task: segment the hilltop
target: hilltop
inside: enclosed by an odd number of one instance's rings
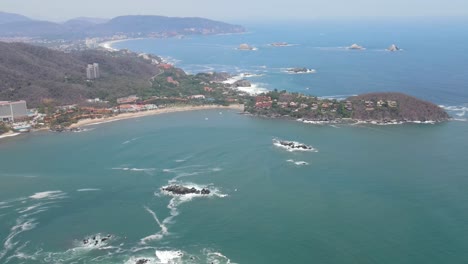
[[[246,31],[243,27],[226,23],[203,18],[189,17],[142,16],[137,15],[123,16],[117,17],[109,20],[94,18],[77,18],[61,23],[33,20],[18,14],[0,13],[0,37],[9,38],[20,37],[31,38],[54,39],[64,39],[69,40],[90,37],[107,37],[115,35],[125,35],[128,37],[148,37],[162,35],[189,35],[200,34],[204,35],[226,33],[238,33]]]
[[[53,99],[60,104],[67,104],[80,102],[88,98],[105,98],[111,100],[134,93],[141,89],[151,87],[150,78],[159,72],[158,68],[149,60],[130,52],[112,52],[90,50],[70,53],[66,53],[32,45],[17,43],[6,43],[0,42],[0,100],[26,100],[30,107],[38,106],[43,99]],[[86,77],[86,66],[90,63],[99,63],[102,77],[98,80],[88,81]],[[161,59],[152,56],[156,61]]]
[[[0,24],[12,23],[17,22],[25,21],[29,21],[32,20],[25,16],[17,14],[2,12],[0,12]]]
[[[373,93],[365,94],[348,98],[353,106],[352,118],[358,120],[391,120],[414,121],[443,121],[449,118],[448,114],[442,109],[436,105],[402,93]]]

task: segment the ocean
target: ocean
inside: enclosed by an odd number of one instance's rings
[[[457,21],[437,21],[431,23],[422,21],[374,22],[320,22],[296,25],[251,25],[249,34],[171,39],[135,40],[117,43],[113,47],[158,54],[190,72],[222,70],[235,74],[252,73],[257,77],[249,77],[257,89],[282,89],[335,98],[372,91],[401,91],[443,105],[456,120],[438,124],[412,124],[385,126],[363,125],[315,125],[286,120],[266,119],[241,115],[232,110],[211,110],[173,113],[94,125],[79,133],[60,133],[40,132],[0,140],[0,263],[133,263],[145,259],[152,263],[468,263],[468,154],[468,125],[466,111],[468,104],[468,56],[465,51],[468,41],[467,24]],[[171,196],[160,189],[170,183],[211,190],[211,195]],[[297,141],[313,146],[316,151],[289,151],[272,144],[275,138]],[[288,67],[306,67],[316,69],[317,73],[298,75],[284,73]],[[255,51],[241,51],[234,49],[243,42],[259,48]],[[362,44],[367,50],[351,51],[344,48],[354,43]],[[271,48],[268,43],[281,41],[297,45]],[[384,51],[393,42],[404,50],[396,53]]]

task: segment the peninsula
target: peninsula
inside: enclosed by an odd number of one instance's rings
[[[422,123],[434,123],[448,120],[450,117],[443,109],[436,105],[401,93],[372,93],[350,97],[345,100],[325,99],[301,94],[275,90],[256,97],[248,101],[245,106],[245,112],[253,115],[274,118],[288,118],[297,119],[304,122],[319,123],[332,122],[332,123],[353,121],[358,122],[364,122],[376,124],[396,124],[409,122]]]

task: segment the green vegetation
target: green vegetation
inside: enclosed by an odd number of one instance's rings
[[[327,99],[320,99],[316,97],[303,95],[296,93],[289,93],[285,91],[279,91],[275,90],[255,98],[250,99],[245,107],[246,111],[255,114],[276,117],[286,116],[299,119],[322,120],[332,120],[351,117],[351,111],[344,101],[340,101]]]
[[[10,130],[9,128],[5,123],[1,122],[0,123],[0,135],[5,133],[9,131]]]
[[[81,52],[65,53],[31,45],[16,43],[0,43],[0,94],[0,100],[26,100],[29,107],[38,107],[43,100],[49,98],[55,100],[58,105],[62,105],[78,103],[88,98],[99,98],[113,101],[117,98],[137,93],[141,89],[151,87],[150,78],[158,73],[158,68],[153,65],[151,60],[147,60],[134,53],[124,51],[115,53],[92,50]],[[86,66],[90,63],[99,63],[101,78],[93,81],[87,81],[86,76]],[[157,61],[160,58],[154,57]]]
[[[171,67],[168,67],[161,70],[159,74],[153,78],[152,85],[151,87],[147,87],[139,90],[138,94],[145,102],[169,104],[185,102],[189,102],[192,104],[214,104],[227,105],[234,102],[242,101],[242,97],[235,91],[229,88],[226,88],[222,83],[213,81],[219,75],[215,74],[207,74],[203,73],[195,75],[186,74],[183,70]]]

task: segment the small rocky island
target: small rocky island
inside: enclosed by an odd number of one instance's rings
[[[387,51],[393,52],[398,51],[400,51],[400,49],[397,45],[393,44],[387,48]]]
[[[271,43],[270,46],[277,47],[285,47],[291,45],[286,42],[273,42],[275,43]]]
[[[316,70],[312,69],[308,69],[308,68],[303,67],[301,68],[291,68],[287,69],[287,72],[293,74],[301,74],[312,73],[316,73]]]
[[[245,44],[240,44],[238,48],[238,50],[250,51],[255,50],[256,50],[256,48],[247,44],[243,43]]]
[[[355,44],[350,45],[352,46],[347,47],[347,49],[352,50],[361,50],[365,49],[364,47],[359,45],[355,43]]]
[[[201,190],[199,189],[193,188],[195,187],[189,188],[184,186],[176,185],[169,185],[171,186],[163,187],[162,190],[164,191],[172,194],[179,195],[196,194],[207,195],[211,193],[212,192],[208,189],[202,188]]]
[[[279,147],[281,147],[285,148],[289,150],[297,150],[308,151],[313,150],[315,149],[311,146],[301,143],[294,141],[290,141],[275,139],[273,139],[273,144]]]
[[[331,123],[354,122],[362,122],[376,124],[397,124],[410,122],[417,123],[435,123],[449,120],[449,115],[441,108],[433,103],[427,102],[405,94],[388,92],[382,93],[372,93],[355,96],[342,100],[330,99],[322,98],[283,91],[272,91],[267,93],[257,96],[245,104],[245,112],[253,115],[274,118],[289,118],[294,119],[308,123]]]

